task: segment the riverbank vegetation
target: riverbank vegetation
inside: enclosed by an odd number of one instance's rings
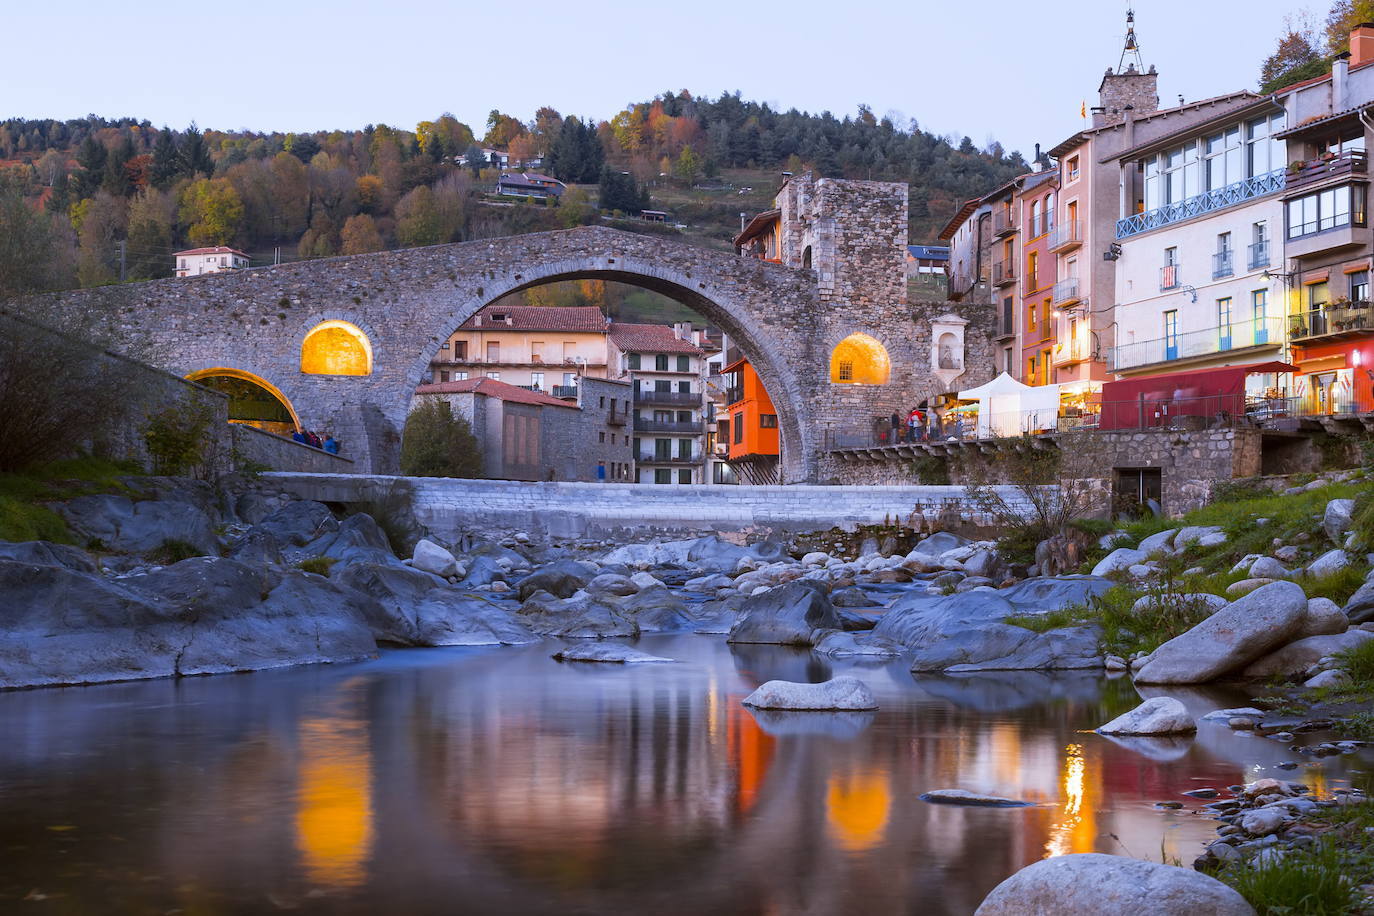
[[[36,471],[0,473],[0,541],[30,541],[41,540],[67,544],[75,542],[63,518],[47,506],[50,503],[95,493],[121,492],[127,489],[119,478],[141,472],[135,465],[98,458],[86,457],[53,462]]]

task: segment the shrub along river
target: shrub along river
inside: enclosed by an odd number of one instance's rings
[[[726,645],[722,636],[643,637],[636,647],[677,662],[634,666],[555,662],[556,640],[518,648],[387,650],[375,661],[250,674],[0,693],[0,908],[44,912],[249,912],[758,913],[971,913],[989,889],[1018,869],[1047,855],[1096,851],[1190,863],[1217,826],[1184,791],[1247,782],[1265,775],[1302,780],[1325,791],[1346,784],[1366,762],[1352,755],[1308,762],[1277,742],[1202,722],[1197,738],[1110,740],[1088,731],[1140,702],[1130,683],[1085,673],[1010,672],[914,677],[904,663],[853,665],[782,647]],[[739,702],[765,679],[819,681],[843,672],[868,682],[882,707],[872,714],[757,713]],[[974,808],[926,803],[920,793],[952,787],[1026,800],[1028,808]],[[1172,691],[1198,716],[1217,707],[1247,705],[1247,691]]]

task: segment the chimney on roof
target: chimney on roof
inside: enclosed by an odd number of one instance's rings
[[[1350,51],[1351,55],[1350,66],[1359,66],[1374,60],[1374,23],[1365,22],[1357,25],[1353,28],[1350,38]]]
[[[1348,92],[1348,77],[1351,53],[1346,52],[1339,55],[1332,61],[1331,108],[1332,113],[1344,110],[1347,106]]]

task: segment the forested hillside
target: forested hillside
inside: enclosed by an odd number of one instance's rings
[[[962,199],[985,192],[1026,166],[1019,154],[1006,155],[995,143],[988,151],[875,116],[864,106],[852,117],[775,110],[728,93],[709,101],[683,91],[629,106],[605,122],[565,116],[545,106],[527,121],[493,110],[480,135],[448,114],[406,130],[385,125],[301,134],[159,128],[146,121],[90,117],[66,121],[13,119],[0,122],[0,294],[169,276],[173,251],[189,246],[232,245],[251,253],[254,265],[289,260],[467,240],[585,224],[646,208],[669,209],[693,240],[721,246],[738,229],[738,213],[767,206],[782,170],[813,168],[823,175],[910,183],[912,241],[929,240]],[[494,199],[496,172],[486,161],[482,147],[507,151],[513,160],[532,161],[571,186],[557,209]]]

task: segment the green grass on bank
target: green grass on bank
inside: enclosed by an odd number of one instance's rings
[[[1120,577],[1116,586],[1084,605],[1067,607],[1049,614],[1012,617],[1006,622],[1039,632],[1065,626],[1095,624],[1102,628],[1105,651],[1123,656],[1150,651],[1209,616],[1210,610],[1202,602],[1155,601],[1133,611],[1136,601],[1145,596],[1208,594],[1227,597],[1227,587],[1247,577],[1246,571],[1232,572],[1238,561],[1250,554],[1272,555],[1274,541],[1301,546],[1307,551],[1306,563],[1332,547],[1320,525],[1327,502],[1338,497],[1356,499],[1354,528],[1369,548],[1374,546],[1374,534],[1366,534],[1363,525],[1374,528],[1374,483],[1366,480],[1338,483],[1291,495],[1277,494],[1244,480],[1223,489],[1216,501],[1179,519],[1149,518],[1122,524],[1124,535],[1114,546],[1136,547],[1142,539],[1160,531],[1191,526],[1217,526],[1228,536],[1224,544],[1204,548],[1195,544],[1178,554],[1156,557],[1160,573],[1145,583]],[[1309,597],[1326,597],[1342,605],[1361,586],[1368,571],[1361,550],[1349,551],[1352,565],[1323,577],[1299,575],[1294,578]],[[1079,572],[1088,573],[1109,549],[1090,546]],[[1074,524],[1095,540],[1107,531],[1102,523]],[[1024,553],[1028,545],[1013,542],[1008,549]]]
[[[9,541],[45,540],[60,543],[73,543],[73,538],[64,520],[45,504],[89,493],[116,492],[125,488],[118,478],[141,472],[135,465],[90,457],[82,457],[53,463],[40,469],[20,474],[0,474],[0,540]]]

